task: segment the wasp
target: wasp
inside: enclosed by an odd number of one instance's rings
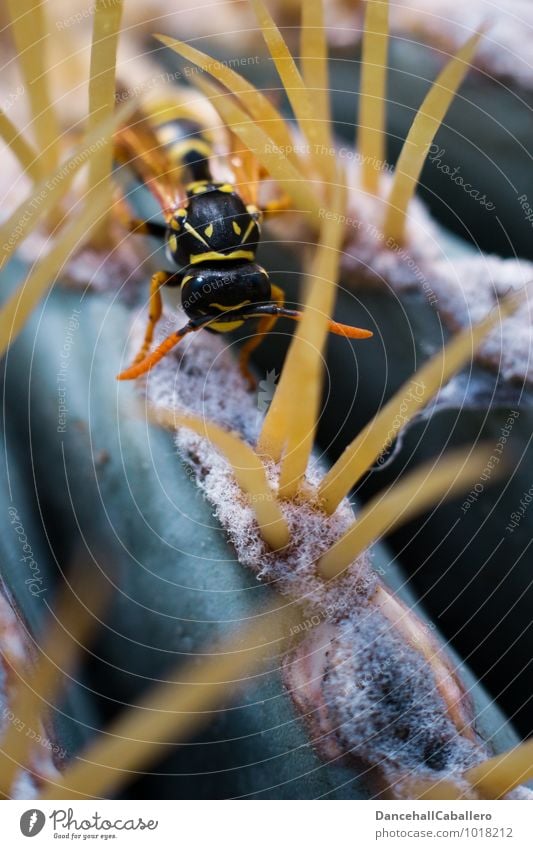
[[[209,133],[197,120],[185,116],[179,106],[171,108],[167,105],[151,112],[137,112],[129,126],[120,129],[115,138],[115,158],[119,164],[129,166],[137,179],[149,189],[159,204],[165,223],[127,218],[128,228],[133,232],[154,236],[164,241],[168,259],[174,270],[156,272],[151,278],[148,319],[142,345],[131,366],[117,376],[119,380],[134,379],[146,373],[187,335],[201,329],[217,333],[231,332],[253,319],[258,320],[257,331],[240,349],[240,366],[243,374],[254,384],[248,365],[250,355],[280,316],[299,321],[303,313],[285,307],[284,291],[271,282],[267,272],[256,260],[264,213],[281,211],[286,205],[285,199],[274,200],[260,209],[257,199],[260,176],[257,161],[249,151],[231,159],[232,172],[235,182],[221,182],[213,178],[211,164],[213,149]],[[151,350],[155,328],[162,314],[162,287],[179,287],[181,305],[189,321],[164,340],[155,350]],[[330,322],[330,332],[352,338],[364,339],[373,335],[371,331]]]

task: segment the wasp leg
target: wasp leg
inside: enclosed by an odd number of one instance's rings
[[[166,238],[167,229],[166,226],[158,222],[148,221],[133,217],[128,217],[127,219],[123,219],[123,223],[132,234],[147,235],[163,240]]]
[[[161,287],[167,283],[174,274],[164,271],[160,271],[153,274],[151,279],[149,299],[149,313],[143,343],[132,364],[136,364],[144,360],[151,346],[155,328],[162,314],[162,306]]]
[[[166,238],[167,229],[165,225],[154,221],[148,221],[131,216],[126,210],[119,210],[118,217],[123,227],[131,233],[137,235],[148,235],[163,240]]]
[[[132,215],[129,205],[122,194],[115,199],[114,208],[114,214],[122,226],[128,231],[133,234],[148,235],[161,239],[165,239],[167,230],[166,226],[158,222],[140,219]]]
[[[257,382],[249,367],[249,362],[251,354],[261,343],[265,335],[272,330],[278,319],[279,315],[277,313],[272,315],[263,315],[259,320],[256,334],[249,339],[241,348],[239,356],[239,365],[241,373],[248,382],[251,391],[256,388]],[[272,297],[278,309],[283,309],[285,302],[285,296],[282,289],[272,284],[271,287]]]
[[[189,321],[186,325],[167,337],[154,351],[146,356],[141,362],[135,363],[130,367],[117,375],[117,380],[131,380],[146,374],[169,353],[184,337],[190,333],[201,329],[204,325],[217,320],[218,316],[206,316],[201,318]]]
[[[262,209],[263,214],[273,214],[290,209],[291,208],[292,200],[288,194],[285,193],[280,196],[269,201],[265,205]]]
[[[157,349],[148,355],[143,361],[133,365],[117,376],[118,380],[127,380],[134,379],[148,372],[168,354],[180,341],[186,335],[212,323],[218,323],[221,317],[219,313],[190,320],[186,325],[166,338]],[[303,313],[275,304],[257,304],[235,309],[224,313],[224,319],[229,322],[235,320],[247,321],[251,319],[269,317],[287,317],[297,321],[302,319]],[[371,331],[330,321],[328,331],[349,338],[360,339],[369,338],[374,335]],[[283,292],[274,286],[274,297],[283,297]]]

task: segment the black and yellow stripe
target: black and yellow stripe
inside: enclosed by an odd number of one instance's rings
[[[212,155],[212,144],[201,125],[189,119],[177,118],[155,127],[158,139],[166,149],[169,159],[176,168],[187,168],[192,181],[211,181],[210,159]]]

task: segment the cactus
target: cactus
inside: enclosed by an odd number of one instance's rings
[[[96,4],[91,83],[102,73],[106,83],[94,96],[85,147],[98,132],[105,142],[91,153],[87,198],[80,214],[64,181],[49,200],[43,217],[53,234],[53,248],[0,311],[0,344],[18,368],[6,378],[6,392],[19,447],[28,408],[32,467],[38,504],[44,504],[53,559],[45,552],[49,590],[60,584],[56,604],[24,593],[19,575],[9,575],[13,595],[27,622],[48,607],[36,648],[33,697],[16,686],[13,704],[33,718],[44,705],[54,704],[51,736],[63,737],[58,667],[68,676],[76,660],[75,644],[89,641],[87,616],[70,616],[72,595],[101,627],[96,650],[75,686],[78,703],[98,711],[93,721],[80,709],[78,724],[94,723],[80,758],[75,743],[60,776],[41,769],[18,749],[16,736],[8,730],[3,749],[2,793],[17,794],[17,767],[33,775],[40,798],[80,798],[117,794],[131,773],[147,773],[166,749],[173,755],[159,778],[159,796],[215,795],[357,798],[376,792],[399,798],[530,798],[522,784],[532,773],[529,744],[496,756],[477,732],[468,692],[444,647],[410,605],[400,601],[372,567],[371,547],[385,532],[477,482],[488,460],[486,448],[451,453],[446,464],[421,466],[354,514],[347,497],[352,487],[398,435],[399,392],[328,472],[313,450],[321,402],[324,351],[336,293],[348,200],[344,168],[334,153],[327,97],[311,106],[311,87],[328,82],[324,38],[308,40],[312,58],[300,72],[262,0],[251,1],[310,154],[302,158],[278,143],[291,138],[291,130],[273,106],[249,84],[240,91],[225,71],[214,74],[235,95],[226,99],[214,83],[198,78],[198,88],[213,100],[224,121],[307,217],[316,246],[306,259],[304,310],[266,416],[240,373],[234,355],[218,338],[202,332],[185,341],[152,369],[136,390],[111,384],[111,364],[119,366],[134,317],[131,306],[112,297],[117,258],[125,263],[133,257],[112,244],[110,147],[113,128],[127,117],[129,105],[110,117],[120,9]],[[411,379],[424,392],[408,401],[409,417],[436,395],[442,383],[460,370],[500,318],[496,311],[453,339]],[[100,295],[59,289],[48,294],[40,316],[30,314],[68,260],[83,240],[86,265],[105,258]],[[392,192],[401,199],[387,226],[400,240],[416,168],[397,176]],[[237,771],[230,794],[212,777],[202,782],[204,742],[221,752],[218,768]],[[68,332],[74,365],[59,381],[52,364]],[[457,68],[475,47],[477,35],[449,69],[453,92],[462,78]],[[519,309],[524,293],[514,293],[499,304],[504,317]],[[321,32],[321,4],[313,3],[306,25]],[[43,162],[36,189],[61,158],[54,144],[54,158]],[[107,613],[103,613],[99,573],[113,590]],[[27,76],[43,60],[34,44],[25,60]],[[69,222],[55,235],[60,207],[69,204]],[[29,383],[26,400],[16,390],[21,373]],[[197,773],[199,791],[185,785],[185,773]],[[21,232],[27,246],[32,247],[34,221]],[[437,98],[432,121],[439,123],[445,104]],[[184,317],[167,312],[165,319],[174,328]],[[175,432],[176,458],[163,429]],[[25,659],[17,672],[26,680],[31,663]],[[162,39],[173,49],[188,54],[182,43]],[[139,696],[139,683],[148,679],[153,687]],[[32,370],[34,347],[43,373]],[[109,721],[111,702],[124,705]],[[21,146],[11,146],[23,165]],[[208,723],[207,737],[194,736]],[[36,426],[44,438],[33,443]],[[96,122],[97,105],[106,117]]]

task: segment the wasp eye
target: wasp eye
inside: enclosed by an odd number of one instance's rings
[[[262,213],[256,206],[252,204],[248,204],[246,208],[248,212],[252,219],[259,223],[262,221]]]
[[[177,232],[181,230],[187,218],[187,210],[184,208],[178,208],[174,213],[170,221],[170,228]]]

